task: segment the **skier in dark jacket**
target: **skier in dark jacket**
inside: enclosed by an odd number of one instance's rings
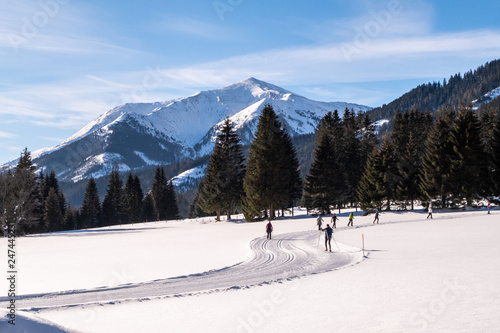
[[[331,242],[333,231],[333,230],[328,223],[327,226],[325,229],[320,229],[325,232],[325,251],[328,251],[328,247],[330,252],[331,252]]]
[[[331,219],[332,227],[332,228],[336,228],[336,223],[338,219],[338,218],[334,212]]]
[[[271,235],[273,230],[273,227],[271,222],[270,220],[266,226],[267,239],[271,239]]]

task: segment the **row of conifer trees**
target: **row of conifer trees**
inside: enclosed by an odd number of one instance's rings
[[[470,107],[461,107],[458,113],[450,109],[443,109],[435,116],[429,112],[414,111],[397,112],[392,124],[393,130],[390,136],[385,136],[379,145],[374,126],[366,116],[346,109],[341,120],[337,111],[328,113],[319,123],[316,132],[316,146],[310,171],[303,182],[300,178],[295,150],[285,129],[271,106],[267,105],[262,112],[254,139],[251,144],[246,167],[240,142],[230,122],[226,121],[217,138],[216,145],[192,207],[192,217],[207,214],[216,214],[218,220],[223,212],[229,216],[241,208],[247,221],[263,218],[273,218],[276,211],[291,207],[301,198],[301,205],[322,214],[329,213],[331,209],[359,205],[363,210],[378,209],[413,209],[416,200],[426,204],[431,200],[444,207],[471,204],[476,199],[491,198],[500,193],[499,171],[500,167],[500,121],[496,110],[488,110],[479,115]]]
[[[139,178],[135,175],[129,174],[125,186],[117,169],[112,170],[104,199],[101,203],[96,183],[93,177],[88,181],[82,206],[79,210],[67,203],[53,171],[45,175],[42,171],[37,174],[29,151],[25,148],[15,169],[6,173],[0,173],[0,222],[4,235],[7,230],[6,226],[14,226],[17,235],[78,229],[107,226],[153,220],[175,219],[179,217],[177,202],[177,197],[173,183],[167,180],[163,168],[159,167],[155,170],[155,178],[151,191],[144,195]]]

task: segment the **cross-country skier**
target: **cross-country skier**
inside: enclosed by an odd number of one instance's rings
[[[271,235],[273,230],[273,227],[271,221],[269,220],[268,224],[266,226],[267,239],[271,239]]]
[[[378,225],[379,223],[379,212],[377,208],[374,219],[373,224],[375,224],[375,221]]]
[[[331,249],[331,242],[333,231],[333,230],[328,223],[326,229],[322,229],[320,230],[325,232],[325,251],[328,251],[332,252]]]
[[[353,212],[351,212],[349,216],[349,221],[347,226],[353,226],[353,218],[354,220]]]
[[[322,227],[323,220],[320,214],[319,216],[318,214],[317,221],[318,230],[322,230],[321,225]]]
[[[428,211],[427,220],[430,216],[431,219],[433,219],[432,213],[433,211],[432,206],[432,202],[429,202]]]
[[[336,222],[338,219],[338,218],[334,212],[331,219],[332,227],[335,228],[336,228]]]
[[[491,203],[488,202],[488,215],[490,213],[491,207]]]

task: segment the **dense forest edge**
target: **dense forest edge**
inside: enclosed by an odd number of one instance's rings
[[[27,148],[23,151],[16,168],[0,174],[0,206],[2,231],[15,224],[17,235],[107,226],[148,221],[214,215],[218,221],[224,214],[229,220],[232,214],[243,213],[247,221],[276,218],[277,213],[299,204],[313,213],[325,214],[342,207],[359,207],[365,211],[414,209],[416,204],[447,208],[462,208],[486,201],[497,201],[500,191],[500,97],[490,100],[483,99],[486,93],[500,86],[500,60],[495,60],[463,75],[457,74],[446,81],[419,86],[396,100],[366,113],[359,113],[346,109],[341,118],[338,111],[328,113],[319,123],[315,133],[291,138],[271,106],[267,105],[260,116],[257,131],[250,146],[242,146],[230,120],[226,121],[211,155],[199,159],[138,170],[134,173],[120,174],[115,168],[109,176],[75,183],[59,183],[53,170],[37,170]],[[194,183],[194,188],[176,188],[170,179],[183,171],[200,165],[207,165],[205,176]],[[388,124],[377,130],[372,123],[380,119],[391,119]]]

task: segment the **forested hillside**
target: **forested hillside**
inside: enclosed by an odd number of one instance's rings
[[[481,66],[462,75],[459,73],[452,76],[447,80],[445,79],[441,82],[436,82],[424,84],[419,86],[388,104],[383,105],[367,112],[372,121],[383,119],[392,119],[397,110],[403,111],[414,109],[421,111],[429,110],[433,112],[445,107],[450,107],[457,112],[461,104],[466,105],[475,100],[481,100],[482,96],[493,89],[500,87],[500,60],[495,60]]]

